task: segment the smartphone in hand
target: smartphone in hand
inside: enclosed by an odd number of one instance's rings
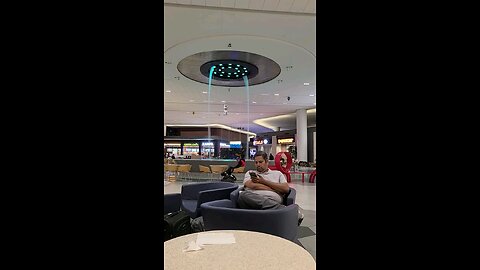
[[[257,174],[254,172],[249,172],[249,173],[252,179],[253,178],[258,178]]]

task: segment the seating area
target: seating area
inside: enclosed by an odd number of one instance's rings
[[[182,164],[170,164],[164,163],[164,178],[168,181],[178,181],[187,182],[191,181],[196,182],[215,181],[219,181],[224,177],[220,175],[228,169],[229,165],[212,165],[206,166],[202,165]],[[238,183],[242,183],[245,175],[245,167],[241,167],[234,169],[232,174],[236,177]]]
[[[197,218],[201,216],[203,219],[205,231],[214,230],[243,230],[261,232],[278,236],[297,243],[298,211],[299,207],[295,202],[297,192],[294,188],[290,188],[289,192],[285,194],[283,203],[286,207],[281,209],[271,210],[260,210],[242,209],[238,208],[237,200],[240,192],[245,189],[233,183],[223,182],[204,182],[200,183],[196,183],[182,184],[180,193],[164,194],[164,214],[179,211],[183,211],[193,219]]]

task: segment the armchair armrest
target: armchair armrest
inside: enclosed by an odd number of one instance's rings
[[[230,199],[236,208],[237,206],[238,208],[237,200],[238,202],[239,192],[242,190],[244,190],[244,187],[239,187],[239,188],[230,193]]]
[[[292,188],[290,188],[290,191],[286,199],[285,204],[287,206],[295,203],[296,194],[296,190]]]

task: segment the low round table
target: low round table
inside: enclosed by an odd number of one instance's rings
[[[316,266],[315,260],[304,248],[288,240],[272,235],[257,232],[234,230],[220,230],[216,231],[200,232],[203,233],[233,233],[236,241],[234,244],[210,245],[205,245],[202,250],[189,252],[182,252],[190,241],[196,241],[198,233],[181,236],[164,242],[164,270],[171,270],[197,269],[214,270],[251,270],[255,269],[262,270],[313,270]]]

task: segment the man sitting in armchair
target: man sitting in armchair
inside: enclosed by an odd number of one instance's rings
[[[251,170],[246,173],[243,181],[245,190],[240,192],[237,202],[240,208],[249,209],[257,209],[261,210],[266,209],[277,209],[287,207],[282,204],[284,195],[288,194],[290,187],[289,187],[285,177],[280,171],[274,170],[270,170],[268,167],[268,157],[266,153],[259,151],[254,155],[256,171]],[[299,212],[299,226],[303,219],[303,214]]]

